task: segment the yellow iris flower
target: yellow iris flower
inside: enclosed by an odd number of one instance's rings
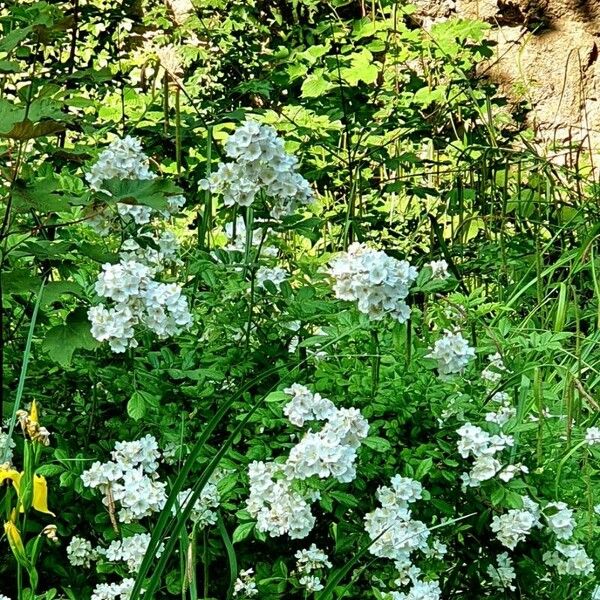
[[[47,482],[43,476],[33,475],[33,492],[32,507],[39,512],[56,516],[48,509],[47,498],[48,494],[47,487]],[[19,493],[21,480],[24,474],[19,472],[12,468],[5,466],[0,466],[0,485],[5,481],[10,480],[17,493]],[[20,511],[23,512],[22,506]]]

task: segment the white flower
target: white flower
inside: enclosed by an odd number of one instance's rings
[[[108,341],[113,351],[119,353],[123,352],[129,347],[136,347],[134,326],[142,324],[162,338],[173,336],[188,328],[193,323],[186,299],[179,285],[161,283],[154,280],[155,269],[134,260],[121,259],[120,263],[113,265],[108,263],[104,264],[95,286],[96,291],[99,295],[116,303],[114,307],[108,309],[102,304],[90,308],[88,312],[93,337],[99,341]]]
[[[310,509],[310,503],[315,501],[318,495],[311,492],[310,487],[302,486],[302,494],[294,482],[304,481],[314,476],[321,478],[333,477],[340,482],[351,482],[356,476],[355,460],[357,450],[368,433],[369,425],[358,409],[352,408],[337,409],[330,401],[310,392],[305,386],[294,384],[284,392],[293,397],[284,410],[292,423],[301,424],[308,420],[327,420],[321,431],[308,431],[297,445],[292,448],[285,463],[266,463],[254,461],[249,465],[250,493],[247,503],[247,510],[257,521],[256,528],[274,537],[285,534],[298,539],[306,537],[316,523]]]
[[[98,554],[102,554],[111,562],[117,562],[122,561],[126,563],[128,568],[129,573],[136,573],[141,565],[151,540],[151,535],[148,533],[141,533],[119,540],[115,540],[105,549],[97,549]],[[156,555],[158,558],[162,553],[162,548],[159,548]]]
[[[216,470],[213,474],[202,490],[199,496],[195,502],[190,514],[190,520],[196,524],[202,529],[217,522],[218,517],[218,513],[212,509],[218,508],[221,500],[217,487],[218,482],[223,476],[223,471]],[[177,498],[177,506],[174,506],[172,510],[174,514],[180,509],[185,509],[191,498],[192,490],[188,489],[180,492]]]
[[[113,583],[109,584],[100,584],[95,587],[92,593],[91,600],[129,600],[132,591],[135,583],[134,578],[126,578],[117,584]]]
[[[437,367],[440,378],[446,378],[450,375],[462,372],[469,362],[475,355],[475,351],[462,336],[461,332],[453,332],[446,330],[443,337],[436,341],[433,348],[426,358],[431,358],[437,361]]]
[[[233,596],[238,597],[247,597],[245,598],[256,596],[258,592],[253,574],[253,569],[241,570],[235,582]]]
[[[544,510],[544,515],[547,521],[548,527],[554,532],[558,539],[566,540],[572,537],[575,524],[575,520],[573,516],[574,511],[567,506],[565,502],[553,502],[547,504]],[[549,508],[550,510],[550,514],[545,513]]]
[[[308,549],[299,550],[295,553],[296,563],[296,570],[300,573],[308,574],[315,570],[326,568],[331,568],[332,565],[328,558],[327,554],[321,550],[313,543]]]
[[[420,483],[414,480],[396,475],[391,480],[391,487],[385,486],[379,487],[376,494],[381,506],[365,516],[365,529],[372,541],[369,551],[376,556],[389,558],[401,562],[407,562],[412,552],[417,549],[427,553],[429,549],[427,542],[429,535],[429,530],[423,522],[412,519],[409,505],[422,497],[422,487]]]
[[[13,455],[13,450],[16,446],[15,441],[11,438],[9,438],[8,433],[3,432],[0,425],[0,460],[8,463],[12,463]]]
[[[271,201],[271,216],[275,219],[279,219],[286,215],[291,215],[299,205],[308,205],[313,201],[313,195],[308,183],[297,171],[297,160],[286,152],[282,142],[272,127],[249,120],[242,124],[228,139],[225,145],[226,154],[234,161],[229,163],[220,163],[216,172],[212,173],[209,179],[200,182],[201,187],[222,195],[225,206],[251,206],[258,196],[267,196]]]
[[[292,396],[292,400],[283,409],[284,413],[292,424],[297,426],[302,427],[306,421],[319,420],[324,420],[332,416],[336,410],[335,405],[329,400],[317,393],[313,394],[309,389],[302,385],[294,383],[291,387],[284,389],[285,394]]]
[[[504,552],[496,557],[497,565],[488,565],[487,572],[491,579],[491,585],[496,588],[501,589],[506,589],[513,591],[516,589],[512,582],[515,580],[516,576],[512,561],[508,553]]]
[[[278,267],[269,268],[265,266],[260,266],[256,273],[256,283],[258,287],[265,288],[265,281],[271,281],[277,288],[289,277],[289,273],[285,269]]]
[[[422,581],[414,581],[412,586],[408,593],[400,592],[391,592],[390,596],[390,600],[441,600],[441,589],[437,581],[424,582]]]
[[[591,427],[586,430],[585,440],[589,446],[594,445],[600,444],[600,427]]]
[[[600,585],[597,585],[592,592],[591,600],[600,600]]]
[[[118,513],[119,520],[124,523],[129,523],[160,511],[166,503],[166,484],[157,480],[155,473],[160,455],[156,441],[152,436],[147,435],[139,440],[132,442],[117,442],[112,455],[115,460],[104,463],[96,462],[87,470],[81,476],[84,487],[98,488],[105,494],[110,489],[113,501],[121,507]],[[108,501],[105,495],[103,501],[106,505]]]
[[[493,385],[497,384],[502,378],[502,374],[507,371],[507,369],[500,354],[496,353],[488,356],[489,365],[482,371],[481,376],[486,383]]]
[[[587,554],[584,548],[579,544],[572,544],[568,545],[557,541],[555,552],[546,552],[543,556],[543,560],[547,565],[555,567],[560,575],[584,576],[594,572],[594,563]]]
[[[531,531],[533,527],[537,525],[537,521],[534,515],[526,509],[512,509],[500,516],[496,515],[492,520],[491,529],[497,534],[496,536],[503,545],[510,549],[514,549],[519,542],[525,540]]]
[[[357,301],[359,310],[373,320],[379,320],[389,314],[402,323],[407,321],[410,316],[410,309],[405,300],[417,276],[417,270],[406,261],[400,261],[389,256],[383,252],[374,250],[355,242],[347,250],[330,261],[328,272],[335,280],[333,288],[337,298],[342,300]]]
[[[83,538],[74,535],[66,549],[68,559],[71,565],[76,566],[82,566],[89,568],[92,561],[97,560],[97,554],[93,549],[91,542]]]
[[[432,279],[438,279],[443,280],[447,279],[450,275],[448,271],[448,264],[444,259],[437,261],[432,261],[428,264],[432,271]]]

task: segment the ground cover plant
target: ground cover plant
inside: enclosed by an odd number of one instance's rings
[[[484,22],[459,20],[423,24],[410,2],[174,2],[6,2],[0,9],[1,282],[0,572],[0,600],[307,599],[446,600],[468,598],[600,599],[600,406],[599,201],[593,161],[583,154],[568,168],[539,154],[520,118],[524,107],[509,104],[485,77],[495,52]]]

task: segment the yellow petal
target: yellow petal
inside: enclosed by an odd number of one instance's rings
[[[44,476],[34,475],[33,484],[33,498],[32,505],[34,509],[40,512],[56,516],[55,514],[49,511],[47,503],[47,484]]]
[[[0,466],[0,484],[7,480],[12,481],[13,486],[19,494],[19,487],[22,474],[14,469]]]
[[[23,564],[27,563],[27,560],[23,543],[20,533],[15,524],[11,520],[4,523],[4,529],[11,549],[15,557],[19,563]]]
[[[29,417],[32,422],[36,424],[38,423],[38,413],[37,404],[35,400],[33,400],[30,410]]]

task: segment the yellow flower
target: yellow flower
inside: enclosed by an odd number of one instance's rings
[[[39,475],[34,474],[33,479],[33,490],[32,507],[39,512],[56,516],[48,509],[47,498],[48,494],[47,483],[44,477]],[[18,494],[20,491],[20,485],[23,474],[5,465],[0,467],[0,484],[7,480],[12,481],[13,486]],[[21,512],[24,512],[23,506],[21,506]]]
[[[28,564],[28,562],[23,543],[20,533],[13,521],[7,521],[4,525],[4,530],[11,549],[15,558],[20,564],[24,565]]]
[[[49,510],[47,502],[47,484],[44,476],[34,475],[33,486],[33,499],[32,504],[33,508],[39,512],[49,514],[53,516],[57,516]]]
[[[0,465],[0,484],[1,484],[8,480],[12,482],[13,486],[18,494],[19,490],[19,487],[22,474],[17,471],[11,467],[7,464],[3,465]]]
[[[30,409],[29,418],[31,422],[37,425],[38,423],[38,413],[37,404],[35,400],[33,400]]]

